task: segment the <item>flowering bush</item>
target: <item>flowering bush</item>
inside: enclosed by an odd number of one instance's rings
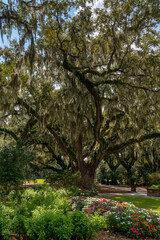
[[[81,210],[86,213],[89,217],[95,214],[103,215],[106,221],[108,228],[115,232],[116,231],[124,233],[131,237],[139,238],[148,236],[153,238],[160,239],[160,215],[147,211],[147,210],[136,207],[132,204],[123,202],[119,202],[112,200],[92,198],[79,197],[72,198],[72,208],[77,210]]]

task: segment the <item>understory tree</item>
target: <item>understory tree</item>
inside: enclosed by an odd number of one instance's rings
[[[19,0],[6,3],[0,3],[0,18],[2,35],[6,33],[9,36],[13,28],[16,28],[19,34],[17,41],[12,42],[10,49],[2,49],[1,54],[5,61],[1,63],[0,102],[1,111],[7,111],[11,113],[16,110],[37,120],[43,129],[48,133],[53,152],[56,156],[60,155],[69,165],[72,172],[79,170],[81,174],[83,187],[91,189],[93,185],[95,172],[100,162],[113,154],[121,152],[128,147],[160,136],[159,116],[160,108],[159,96],[160,88],[160,77],[159,34],[157,28],[159,21],[159,6],[157,2],[152,0],[116,1],[104,1],[103,7],[95,9],[93,1],[46,1],[23,1]]]

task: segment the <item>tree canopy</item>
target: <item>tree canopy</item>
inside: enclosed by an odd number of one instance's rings
[[[160,60],[159,49],[160,41],[158,27],[160,16],[158,2],[153,0],[118,1],[114,0],[105,1],[102,8],[94,8],[94,1],[57,1],[8,1],[8,3],[0,3],[0,13],[1,33],[10,36],[13,29],[17,29],[19,36],[17,40],[11,42],[10,48],[1,49],[1,56],[5,60],[0,63],[1,76],[0,87],[0,111],[14,115],[15,110],[22,114],[26,114],[39,122],[43,130],[47,133],[49,144],[55,156],[63,155],[72,171],[80,170],[84,187],[92,188],[94,176],[98,164],[112,154],[121,152],[128,147],[153,138],[160,137],[159,115],[160,111]]]

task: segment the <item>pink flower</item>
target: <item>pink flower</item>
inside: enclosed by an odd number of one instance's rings
[[[134,229],[135,228],[131,228],[132,232]]]

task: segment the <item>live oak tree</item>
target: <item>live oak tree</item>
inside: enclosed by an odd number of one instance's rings
[[[127,147],[153,138],[160,137],[159,123],[160,101],[160,77],[159,34],[157,28],[159,21],[159,9],[158,2],[153,0],[119,1],[105,1],[102,9],[93,9],[90,1],[11,1],[7,4],[1,3],[0,17],[2,33],[9,33],[13,27],[18,29],[19,35],[20,49],[17,44],[12,45],[15,53],[12,61],[13,65],[7,78],[2,69],[1,94],[1,109],[25,109],[27,113],[38,120],[54,140],[53,147],[55,153],[62,155],[68,159],[72,171],[80,170],[81,174],[83,187],[88,188],[93,187],[95,171],[100,162],[113,154],[121,152]],[[74,16],[72,7],[76,12]]]
[[[48,169],[52,170],[56,172],[62,172],[70,168],[69,163],[64,160],[62,156],[58,155],[58,157],[54,152],[52,145],[52,139],[50,135],[45,131],[45,129],[40,126],[38,122],[34,117],[30,117],[26,114],[21,115],[19,111],[15,111],[11,113],[9,112],[4,115],[0,118],[1,127],[0,128],[0,139],[3,141],[0,144],[0,149],[3,149],[4,146],[12,145],[20,148],[25,146],[32,152],[36,153],[36,158],[34,155],[34,160],[31,165],[34,171],[36,168],[39,172],[44,169]]]

